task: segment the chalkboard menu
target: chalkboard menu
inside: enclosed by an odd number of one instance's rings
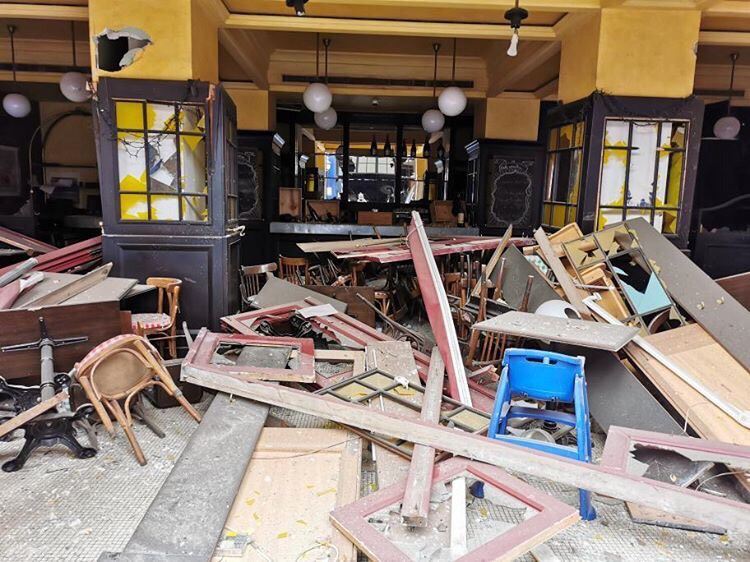
[[[245,219],[262,219],[263,201],[263,165],[262,156],[258,148],[244,148],[237,151],[238,175],[238,187],[240,218]]]
[[[506,227],[510,224],[522,228],[531,227],[531,220],[534,198],[534,179],[536,163],[535,159],[508,158],[500,156],[492,156],[489,161],[490,170],[488,183],[486,225],[494,227]]]

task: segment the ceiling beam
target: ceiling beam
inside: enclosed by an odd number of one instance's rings
[[[709,16],[726,17],[745,17],[750,16],[750,3],[744,1],[734,0],[725,0],[709,7],[705,11],[705,15]]]
[[[258,88],[265,90],[269,88],[268,76],[269,60],[270,56],[255,37],[249,33],[233,31],[227,29],[219,28],[219,40],[221,44],[240,67],[248,76]]]
[[[559,78],[556,77],[545,84],[541,86],[536,90],[534,92],[535,97],[540,99],[544,99],[552,95],[557,93],[559,82]]]
[[[508,24],[485,24],[417,21],[314,17],[307,17],[243,14],[230,14],[224,25],[228,28],[271,31],[286,31],[316,33],[332,33],[387,36],[411,36],[486,39],[509,39],[513,31]],[[556,35],[552,26],[541,26],[525,25],[522,32],[525,39],[538,40],[554,40]]]
[[[700,31],[698,41],[700,45],[731,46],[750,46],[750,32],[718,31]]]
[[[394,7],[417,10],[424,9],[451,9],[474,10],[496,10],[502,13],[515,5],[515,0],[495,0],[491,1],[485,0],[367,0],[367,7]],[[531,12],[573,12],[597,10],[600,8],[600,0],[522,0],[522,6]],[[360,5],[363,0],[315,0],[316,6],[345,6]]]
[[[409,87],[344,85],[333,84],[329,84],[329,88],[334,95],[350,96],[385,97],[418,98],[432,99],[432,87]],[[271,83],[269,87],[271,92],[278,93],[303,93],[307,85],[299,83]],[[484,99],[487,94],[483,91],[475,89],[470,90],[466,89],[464,91],[468,99]]]
[[[40,19],[61,20],[88,21],[88,6],[75,6],[40,4],[34,4],[0,3],[0,18]]]
[[[487,94],[489,98],[500,94],[511,87],[515,82],[524,77],[536,69],[558,53],[561,47],[560,42],[550,42],[540,46],[532,54],[524,54],[519,63],[515,65],[507,72],[502,72],[502,68],[498,64],[495,69],[493,70]]]

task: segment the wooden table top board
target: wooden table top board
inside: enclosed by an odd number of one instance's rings
[[[623,326],[610,325],[598,322],[554,317],[516,311],[512,311],[475,324],[474,328],[478,330],[505,334],[541,340],[558,342],[579,345],[585,347],[613,351],[618,351],[636,336],[639,329]]]
[[[330,304],[340,312],[346,312],[347,308],[347,304],[326,295],[312,291],[304,287],[290,283],[277,277],[271,276],[267,280],[260,292],[252,298],[255,305],[261,308],[266,308],[299,301],[303,300],[308,297],[313,297],[322,303],[326,304]]]
[[[550,300],[560,300],[561,298],[551,287],[548,283],[528,261],[517,247],[509,245],[500,257],[506,260],[502,291],[503,298],[510,307],[516,309],[520,306],[525,288],[528,275],[534,276],[534,280],[529,298],[528,309],[532,311],[537,309],[542,304]],[[500,269],[499,263],[492,273],[492,281],[496,284]]]
[[[676,247],[642,218],[624,222],[638,240],[644,253],[671,296],[675,301],[746,369],[750,369],[750,348],[748,334],[750,330],[750,311],[741,304],[717,283],[706,274]]]
[[[129,293],[137,284],[137,279],[109,277],[94,286],[65,301],[62,305],[84,304],[97,302],[118,301]],[[25,292],[17,299],[12,308],[16,310],[23,309],[25,305],[53,291],[63,287],[81,278],[82,275],[44,272],[45,278],[39,283]]]

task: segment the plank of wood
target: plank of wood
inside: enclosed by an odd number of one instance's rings
[[[0,242],[25,251],[30,255],[37,254],[44,254],[58,249],[58,248],[7,228],[0,227]]]
[[[231,377],[206,373],[199,377],[189,377],[186,381],[270,404],[325,418],[340,423],[429,446],[451,453],[512,470],[627,501],[637,502],[671,513],[679,514],[741,532],[750,532],[750,506],[741,503],[678,487],[673,485],[623,473],[617,470],[573,460],[454,430],[393,414],[389,415],[357,405],[341,402],[334,398],[312,395],[305,392],[261,383],[247,383]]]
[[[359,496],[362,446],[360,438],[344,430],[327,429],[271,428],[265,427],[261,434],[225,524],[225,532],[251,536],[254,542],[238,560],[260,560],[258,550],[276,560],[297,560],[309,549],[319,542],[324,544],[316,551],[320,554],[335,550],[329,544],[337,548],[339,561],[356,562],[356,548],[329,522],[328,513],[334,509],[357,500]],[[217,549],[213,560],[225,560]],[[307,553],[314,560],[314,553]]]
[[[584,347],[614,351],[618,351],[638,334],[638,329],[633,327],[611,325],[599,322],[546,316],[518,311],[512,311],[488,319],[473,325],[473,329],[534,339],[579,345]]]
[[[129,295],[131,291],[137,284],[137,279],[112,277],[107,278],[64,302],[65,305],[82,304],[110,301],[117,301]],[[36,286],[23,293],[13,305],[13,309],[25,309],[29,303],[53,291],[68,285],[81,278],[81,274],[51,273],[45,272],[43,281]],[[155,290],[155,287],[147,286],[151,290]]]
[[[366,348],[366,367],[368,370],[373,369],[377,369],[396,377],[404,377],[411,383],[420,384],[420,381],[413,353],[413,349],[409,343],[404,341],[384,341],[370,344]]]
[[[444,287],[419,213],[413,210],[412,219],[408,229],[407,241],[412,258],[424,304],[435,339],[446,366],[449,381],[450,395],[464,404],[471,406],[471,398],[455,327]]]
[[[539,250],[548,265],[552,270],[566,297],[569,302],[584,319],[591,319],[591,314],[586,306],[583,302],[580,295],[565,267],[554,251],[548,238],[543,229],[540,228],[533,234],[539,246]]]
[[[52,397],[37,404],[30,408],[19,413],[9,420],[0,425],[0,437],[5,436],[41,414],[53,408],[65,400],[69,397],[67,390],[63,390]]]
[[[72,282],[64,286],[58,288],[30,302],[25,303],[25,308],[35,308],[45,306],[50,306],[60,304],[93,287],[108,277],[113,266],[112,262],[96,268]]]
[[[365,372],[365,354],[363,351],[351,350],[320,350],[316,349],[314,353],[316,384],[322,388],[335,384],[352,376],[355,376]],[[330,375],[321,368],[319,369],[319,363],[350,363],[353,369],[344,371],[342,374],[334,374]]]
[[[398,243],[401,239],[397,238],[385,238],[381,239],[373,238],[365,238],[361,239],[324,242],[319,242],[297,243],[297,245],[303,252],[308,253],[339,251],[349,251],[381,245],[386,245],[394,243]]]
[[[496,266],[499,262],[502,255],[509,243],[512,236],[512,224],[509,225],[504,234],[490,258],[484,270],[486,279],[491,279]],[[478,297],[481,291],[481,287],[480,283],[477,283],[472,290],[471,296]]]
[[[506,271],[502,286],[502,295],[505,302],[512,308],[516,309],[520,307],[529,274],[534,277],[528,304],[528,310],[533,312],[542,304],[550,300],[559,300],[560,296],[552,289],[546,279],[524,256],[515,246],[511,245],[507,248],[502,257],[506,260]],[[497,286],[497,274],[492,280]]]
[[[680,306],[737,360],[747,369],[750,369],[750,348],[747,335],[750,331],[750,311],[741,304],[724,289],[714,281],[676,247],[642,218],[624,222],[637,239],[643,251],[670,295]]]
[[[310,285],[303,285],[305,288],[343,303],[346,305],[346,313],[356,319],[371,327],[376,327],[376,316],[374,310],[361,301],[357,296],[360,295],[371,303],[375,302],[375,289],[371,287],[354,286],[356,287],[340,286]]]
[[[270,276],[263,287],[260,292],[251,299],[255,305],[261,308],[266,308],[303,300],[308,297],[312,297],[324,304],[331,304],[334,308],[340,312],[346,312],[347,308],[346,304],[336,299],[311,290],[302,286],[296,285],[274,276]]]
[[[750,272],[743,273],[722,278],[716,279],[716,283],[720,285],[724,289],[746,308],[750,310]]]
[[[427,525],[432,485],[432,475],[435,462],[436,449],[420,444],[415,444],[406,482],[405,492],[401,509],[402,521],[411,526],[423,527]],[[445,366],[437,348],[433,348],[430,360],[429,372],[422,404],[420,420],[430,423],[439,423],[445,372]]]
[[[451,555],[454,560],[464,556],[468,551],[466,501],[466,478],[461,476],[454,479],[451,484],[451,503],[450,526],[450,549]]]

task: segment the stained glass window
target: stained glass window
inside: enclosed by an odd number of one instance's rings
[[[200,105],[125,100],[116,102],[116,110],[120,219],[126,221],[171,222],[208,222],[208,189],[206,159],[206,120],[204,107]]]
[[[575,122],[551,129],[549,133],[547,151],[547,165],[545,183],[545,190],[542,223],[551,227],[562,227],[571,222],[575,222],[579,200],[582,171],[584,127],[584,122]]]

